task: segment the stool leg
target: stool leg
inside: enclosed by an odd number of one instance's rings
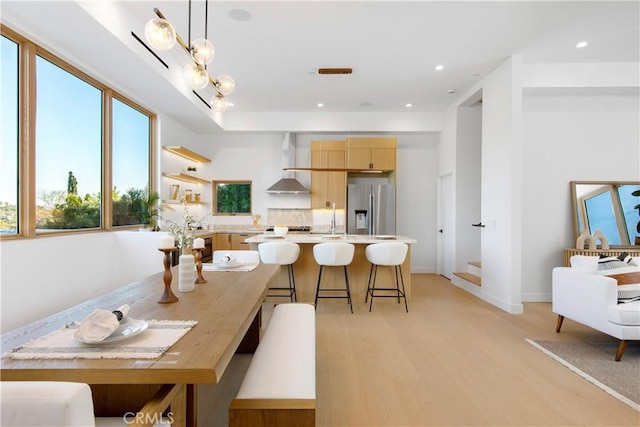
[[[374,299],[375,288],[375,284],[377,276],[377,265],[372,265],[373,275],[373,281],[371,285],[371,295],[370,306],[369,310],[371,313],[372,308],[372,304]]]
[[[406,312],[408,313],[408,307],[406,297],[404,282],[402,272],[401,266],[395,266],[399,269],[401,282],[402,286],[402,296],[404,299]]]
[[[395,279],[396,285],[396,289],[397,303],[400,303],[400,298],[401,294],[399,285],[398,272],[398,265],[394,266]]]
[[[315,300],[314,304],[317,309],[318,298],[318,295],[320,290],[320,286],[323,268],[323,265],[320,265],[319,273],[318,278],[316,293]]]
[[[347,266],[343,266],[344,270],[345,279],[347,295],[348,302],[350,306],[351,313],[353,313],[353,309],[352,305],[350,289],[347,271]]]
[[[367,288],[366,292],[365,303],[369,300],[368,299],[371,287],[371,283],[374,266],[372,263],[370,270],[370,272],[367,284]]]
[[[288,265],[289,279],[290,291],[291,301],[293,302],[297,302],[297,297],[295,283],[295,279],[293,266],[294,265],[290,264]]]

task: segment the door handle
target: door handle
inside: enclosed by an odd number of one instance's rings
[[[485,228],[486,226],[480,222],[476,224],[470,224],[475,227]]]
[[[441,229],[440,228],[439,233],[443,233],[443,229]]]

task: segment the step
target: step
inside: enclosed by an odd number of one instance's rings
[[[453,274],[465,280],[478,286],[481,286],[481,277],[478,276],[470,273],[460,272],[454,272]]]
[[[477,276],[482,276],[481,271],[481,263],[479,262],[468,262],[467,271],[467,273]]]

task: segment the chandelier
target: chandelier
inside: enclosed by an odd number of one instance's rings
[[[213,79],[207,71],[207,65],[213,61],[214,55],[214,47],[211,42],[207,40],[208,8],[208,0],[205,3],[205,31],[204,38],[199,38],[191,41],[191,0],[189,0],[188,44],[181,38],[172,25],[164,16],[158,8],[154,8],[154,13],[158,16],[148,21],[145,27],[145,36],[150,45],[159,50],[170,50],[177,42],[192,60],[183,68],[184,77],[192,89],[196,90],[205,88],[209,84],[215,89],[216,93],[209,103],[215,112],[224,112],[228,106],[228,102],[225,96],[231,94],[236,86],[234,81],[229,75],[220,75],[217,79]]]

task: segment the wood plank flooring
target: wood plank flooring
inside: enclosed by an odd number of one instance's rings
[[[321,300],[317,309],[317,426],[443,426],[450,425],[483,426],[495,425],[506,426],[640,426],[640,414],[556,362],[526,342],[525,338],[545,340],[611,340],[610,337],[566,319],[561,334],[555,334],[555,317],[549,303],[526,303],[524,315],[512,315],[490,305],[451,284],[445,277],[427,274],[413,274],[413,296],[407,315],[403,305],[390,298],[376,299],[371,314],[362,294],[354,296],[354,314],[350,314],[346,300]],[[226,425],[225,414],[213,413],[213,400],[222,411],[225,392],[232,399],[235,390],[222,384],[200,393],[200,407],[212,409],[198,420],[202,426]],[[237,369],[223,380],[238,383],[244,371]],[[239,361],[238,365],[246,369],[246,361]]]

